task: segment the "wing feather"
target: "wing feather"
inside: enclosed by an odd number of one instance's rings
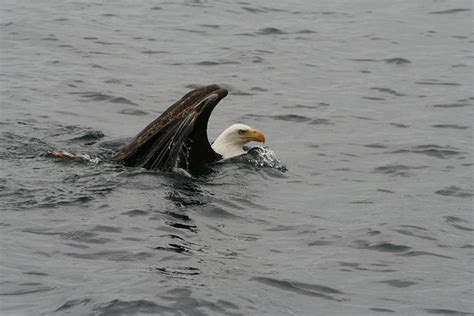
[[[209,85],[191,91],[170,107],[152,122],[114,156],[113,159],[128,166],[137,166],[155,170],[170,170],[177,167],[189,169],[198,168],[206,164],[220,159],[220,155],[213,151],[207,136],[207,126],[210,114],[219,101],[227,95],[227,91],[216,85]]]

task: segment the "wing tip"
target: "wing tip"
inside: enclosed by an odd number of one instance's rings
[[[197,95],[208,95],[213,93],[217,93],[219,99],[221,99],[228,95],[228,90],[224,88],[217,84],[211,84],[209,85],[201,86],[188,92],[187,94],[183,96],[183,99],[191,97]]]

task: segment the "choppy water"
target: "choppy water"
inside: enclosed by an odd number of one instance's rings
[[[472,3],[468,1],[309,1],[175,1],[1,1],[1,127],[0,142],[1,272],[0,305],[2,315],[350,315],[417,314],[471,315],[474,311],[471,299],[473,294],[472,143]],[[106,158],[193,86],[219,82],[231,91],[214,112],[209,125],[211,139],[233,122],[241,121],[266,132],[268,146],[287,167],[288,172],[246,161],[213,165],[213,172],[199,178],[128,168],[108,163]],[[100,159],[99,164],[80,159],[57,160],[47,156],[48,150],[65,149]]]

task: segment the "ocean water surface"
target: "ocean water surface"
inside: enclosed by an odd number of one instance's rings
[[[473,108],[472,1],[385,1],[373,0],[351,1],[198,1],[0,1],[1,54],[0,163],[0,315],[473,315],[473,154],[472,131]],[[217,82],[230,92],[215,109],[208,125],[211,140],[232,123],[242,122],[266,132],[265,156],[213,165],[212,172],[199,177],[124,167],[108,162],[108,158],[177,99],[193,88]],[[47,153],[61,148],[89,157],[73,159],[55,159]]]

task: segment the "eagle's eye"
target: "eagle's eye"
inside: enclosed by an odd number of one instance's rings
[[[246,130],[241,129],[238,131],[239,135],[243,135],[246,131]]]

